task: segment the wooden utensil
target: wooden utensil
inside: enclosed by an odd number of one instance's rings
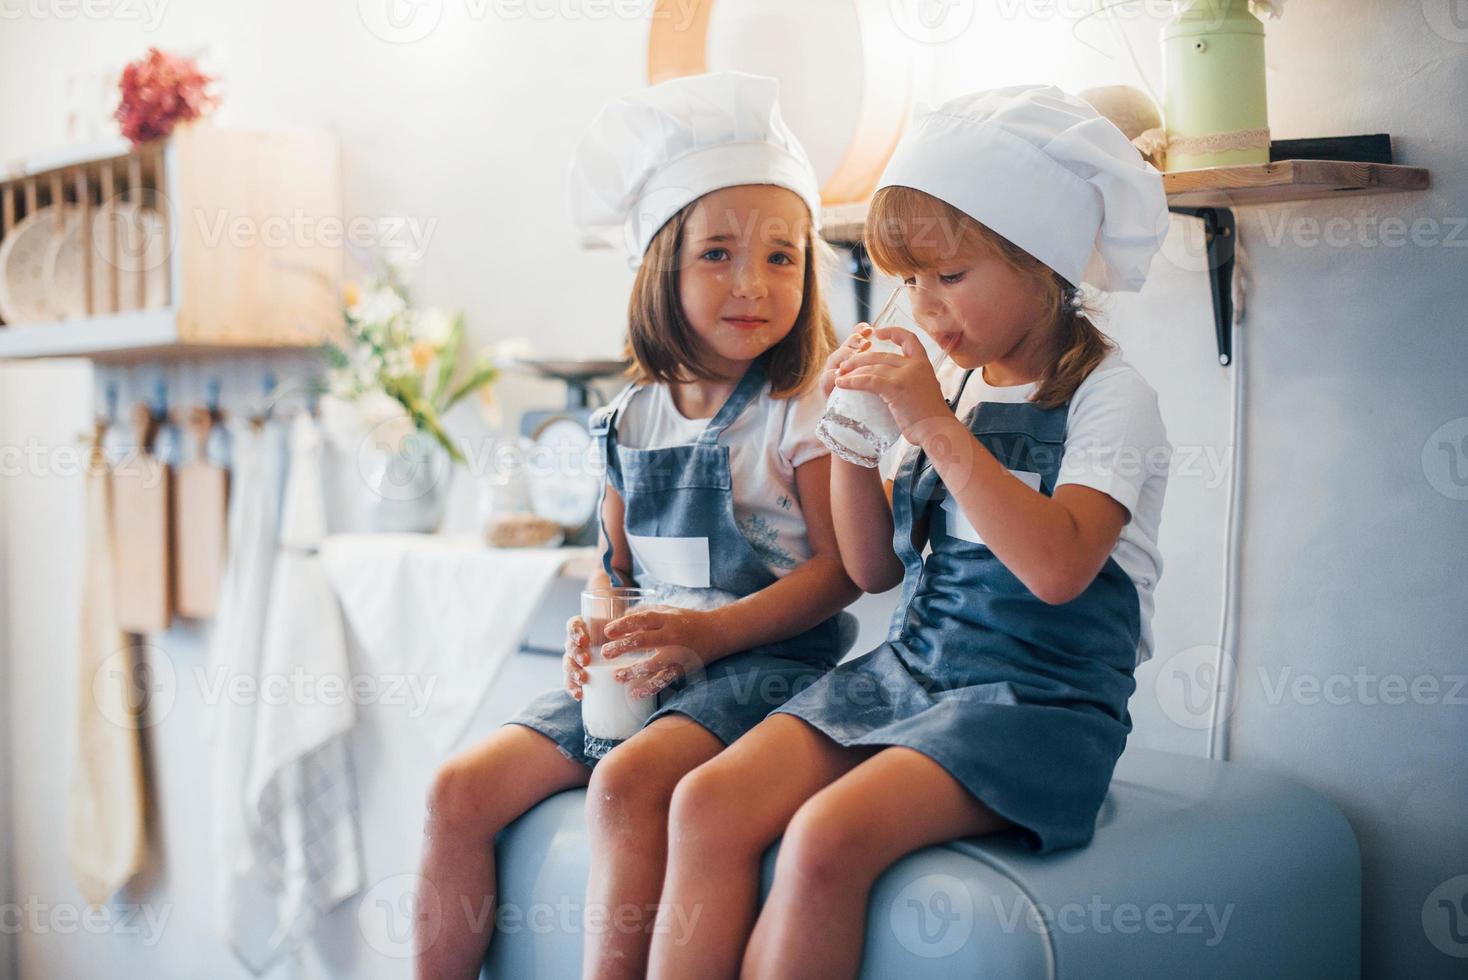
[[[180,617],[209,618],[214,615],[226,557],[228,470],[207,458],[206,451],[211,432],[218,421],[217,415],[206,407],[196,407],[190,411],[188,426],[195,448],[193,458],[178,469],[174,501],[175,607]]]
[[[118,626],[126,632],[145,633],[168,630],[172,621],[172,525],[171,514],[172,476],[169,467],[151,454],[159,423],[146,403],[138,403],[130,414],[137,449],[113,469],[113,522],[117,564],[116,591]]]

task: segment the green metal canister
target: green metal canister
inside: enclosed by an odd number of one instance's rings
[[[1169,139],[1167,171],[1207,167],[1267,163],[1269,151],[1263,23],[1249,10],[1248,0],[1174,0],[1174,18],[1163,27],[1165,90],[1164,122]]]

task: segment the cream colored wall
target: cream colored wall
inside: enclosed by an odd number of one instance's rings
[[[13,789],[11,758],[10,719],[15,716],[11,701],[14,687],[7,683],[0,686],[0,800],[6,801],[0,808],[0,905],[13,904],[16,892],[13,862],[14,842],[12,831]],[[3,626],[9,621],[8,607],[10,595],[8,570],[9,560],[8,538],[4,516],[8,511],[8,480],[0,478],[0,677],[10,678],[10,631]],[[10,976],[18,972],[16,934],[0,930],[0,973]],[[0,386],[0,419],[9,414],[4,402],[6,389]]]

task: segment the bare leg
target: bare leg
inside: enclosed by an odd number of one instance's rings
[[[674,979],[736,977],[756,914],[761,862],[765,850],[784,830],[789,819],[807,799],[869,756],[874,750],[844,748],[794,716],[779,714],[771,716],[710,762],[698,768],[677,786],[671,806],[668,867],[650,958],[649,977]]]
[[[594,769],[588,793],[588,826],[591,837],[587,911],[597,910],[598,922],[587,922],[583,976],[589,980],[644,977],[646,970],[650,929],[662,887],[667,854],[669,804],[676,785],[688,772],[717,755],[724,747],[722,742],[705,728],[682,715],[663,716],[608,754]]]
[[[909,852],[946,840],[991,833],[1010,824],[974,799],[945,769],[922,753],[895,746],[883,750],[826,787],[804,804],[789,823],[778,855],[775,882],[761,912],[743,961],[744,978],[855,978],[859,973],[870,888],[884,869]]]
[[[496,890],[494,840],[496,834],[536,804],[559,791],[586,784],[592,770],[564,756],[549,738],[521,725],[505,725],[484,740],[451,758],[439,769],[429,795],[415,928],[415,975],[422,980],[477,980],[494,926]]]

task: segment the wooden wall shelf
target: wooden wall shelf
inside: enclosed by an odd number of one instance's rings
[[[81,213],[86,290],[85,315],[43,322],[0,325],[0,359],[80,356],[116,360],[315,347],[336,336],[342,322],[337,294],[344,266],[339,143],[333,135],[313,130],[232,130],[199,123],[181,129],[166,140],[136,149],[117,141],[27,158],[0,170],[0,243],[28,215],[59,202]],[[115,201],[141,205],[162,215],[167,257],[151,271],[119,249],[113,222],[95,221],[102,208]],[[147,308],[137,308],[141,296],[148,297]],[[166,296],[156,297],[160,277]]]
[[[1430,179],[1427,169],[1387,164],[1305,160],[1286,160],[1273,163],[1245,166],[1212,168],[1163,174],[1164,187],[1170,204],[1194,207],[1242,207],[1346,196],[1422,190],[1428,188]]]

